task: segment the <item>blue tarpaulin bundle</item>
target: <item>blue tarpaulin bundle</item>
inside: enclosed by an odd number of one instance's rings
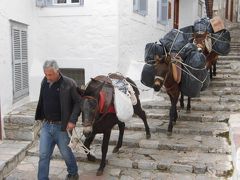
[[[155,55],[159,55],[160,58],[161,56],[165,55],[165,51],[163,45],[161,44],[159,44],[155,42],[156,43],[147,43],[145,47],[145,51],[144,58],[145,62],[149,64],[153,64],[155,63],[154,58]]]
[[[211,33],[213,33],[213,29],[210,22],[210,19],[205,17],[206,18],[203,18],[199,19],[194,22],[194,28],[193,28],[195,33],[197,33],[201,34],[206,32]]]
[[[209,75],[205,67],[206,61],[206,56],[201,53],[197,51],[193,51],[189,53],[189,54],[186,58],[184,63],[186,64],[183,68],[181,81],[180,85],[180,89],[183,94],[190,97],[197,97],[200,95],[200,91],[203,90],[204,90],[208,87],[210,80]]]
[[[215,33],[212,33],[211,38],[212,36],[212,42],[213,40],[212,47],[213,51],[214,51],[218,54],[223,56],[228,54],[230,51],[230,40],[231,42],[230,32],[228,30],[224,29],[220,31]]]
[[[176,29],[173,29],[165,35],[160,41],[166,49],[168,53],[178,53],[188,42],[188,38],[186,34]]]
[[[155,69],[153,65],[149,64],[145,64],[143,67],[141,75],[141,83],[148,87],[151,87],[149,88],[153,87],[154,80],[155,76]]]

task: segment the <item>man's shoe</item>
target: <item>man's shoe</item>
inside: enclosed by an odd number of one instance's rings
[[[74,175],[68,174],[65,179],[66,180],[79,180],[79,175],[78,174]]]

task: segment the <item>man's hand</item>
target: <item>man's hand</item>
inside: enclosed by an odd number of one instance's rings
[[[68,122],[67,127],[66,129],[70,131],[74,129],[76,125],[74,123],[70,122]]]

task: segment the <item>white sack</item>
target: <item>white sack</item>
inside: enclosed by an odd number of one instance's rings
[[[115,93],[114,98],[114,105],[116,113],[117,116],[119,120],[125,122],[132,118],[133,112],[134,114],[132,103],[130,98],[125,94],[116,88],[114,88]]]

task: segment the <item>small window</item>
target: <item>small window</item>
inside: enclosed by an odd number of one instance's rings
[[[68,5],[81,5],[81,7],[84,3],[84,0],[36,0],[36,6],[38,7],[42,7],[51,6],[55,5],[53,6]]]
[[[148,11],[147,8],[148,0],[133,0],[133,11],[141,15],[146,16]]]
[[[203,2],[200,0],[198,2],[198,16],[201,17],[202,17],[203,6]]]
[[[82,5],[83,4],[83,0],[53,0],[53,5],[62,5],[77,4],[81,4]]]
[[[162,25],[167,25],[168,23],[169,14],[168,10],[169,12],[168,7],[168,0],[157,0],[157,23],[164,24]]]

